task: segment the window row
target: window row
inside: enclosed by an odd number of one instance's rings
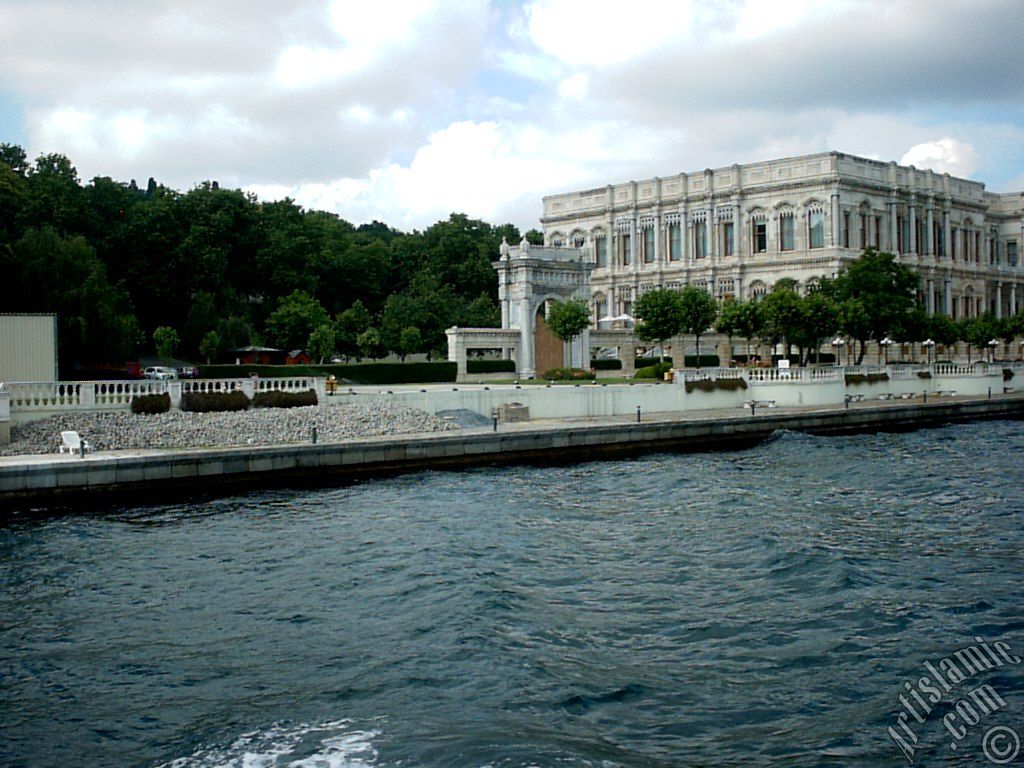
[[[710,254],[709,228],[705,221],[698,221],[693,224],[689,255],[695,259],[707,258]],[[735,224],[731,221],[724,221],[712,229],[711,235],[718,238],[719,252],[722,256],[728,257],[737,254]],[[825,216],[821,211],[809,213],[807,227],[807,241],[809,249],[825,248]],[[682,224],[672,223],[667,228],[664,241],[667,261],[680,261],[683,257]],[[655,228],[647,227],[640,230],[637,236],[639,259],[647,265],[656,262]],[[779,219],[779,250],[791,251],[796,249],[796,234],[795,215],[783,214]],[[750,234],[751,254],[766,253],[768,249],[768,225],[764,219],[753,219],[750,224]],[[633,263],[634,255],[632,236],[629,232],[622,232],[615,237],[615,257],[618,264],[628,266]],[[598,267],[608,267],[610,258],[608,238],[600,234],[594,241],[595,258]]]

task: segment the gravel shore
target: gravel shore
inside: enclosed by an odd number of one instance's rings
[[[164,448],[217,447],[284,444],[309,441],[313,427],[317,429],[319,442],[331,442],[348,438],[428,432],[459,429],[453,421],[439,418],[420,410],[384,401],[369,401],[357,404],[322,407],[315,406],[286,409],[258,409],[239,412],[217,413],[174,412],[145,416],[128,412],[63,414],[20,425],[11,425],[11,444],[0,447],[0,456],[57,453],[60,442],[60,431],[75,430],[96,450]]]

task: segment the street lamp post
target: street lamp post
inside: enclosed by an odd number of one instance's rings
[[[888,363],[888,348],[895,342],[889,337],[887,336],[878,343],[882,348],[884,352],[884,363],[887,367]]]
[[[838,336],[832,340],[831,344],[835,351],[835,363],[841,365],[841,354],[842,348],[845,344],[845,340]]]
[[[922,342],[922,346],[924,346],[927,350],[927,354],[928,366],[931,367],[932,363],[932,350],[935,345],[935,341],[929,338]]]
[[[989,364],[993,363],[994,359],[994,352],[999,343],[998,339],[993,338],[988,342],[989,352]]]

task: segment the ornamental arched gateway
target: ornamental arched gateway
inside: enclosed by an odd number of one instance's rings
[[[575,248],[533,246],[524,238],[518,246],[510,246],[503,240],[500,249],[500,260],[493,265],[498,275],[498,289],[503,328],[519,331],[517,369],[523,378],[536,377],[536,317],[547,302],[579,299],[589,303],[591,291],[589,276],[595,265],[585,260],[583,249]],[[579,350],[589,350],[589,328],[582,333],[583,338],[566,347],[567,364],[585,368],[590,364]]]

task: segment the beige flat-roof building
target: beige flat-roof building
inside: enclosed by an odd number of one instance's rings
[[[57,335],[56,314],[0,314],[0,382],[51,382],[57,380]]]
[[[542,223],[546,245],[580,247],[595,266],[591,278],[591,304],[594,327],[606,327],[612,317],[630,315],[635,297],[654,287],[704,286],[717,297],[747,298],[765,294],[781,278],[795,279],[801,290],[836,272],[868,246],[895,253],[921,276],[921,299],[930,314],[943,313],[956,318],[989,312],[1002,317],[1022,309],[1024,278],[1021,262],[1024,245],[1024,193],[993,194],[981,182],[836,152],[829,152],[628,182],[544,197]]]

